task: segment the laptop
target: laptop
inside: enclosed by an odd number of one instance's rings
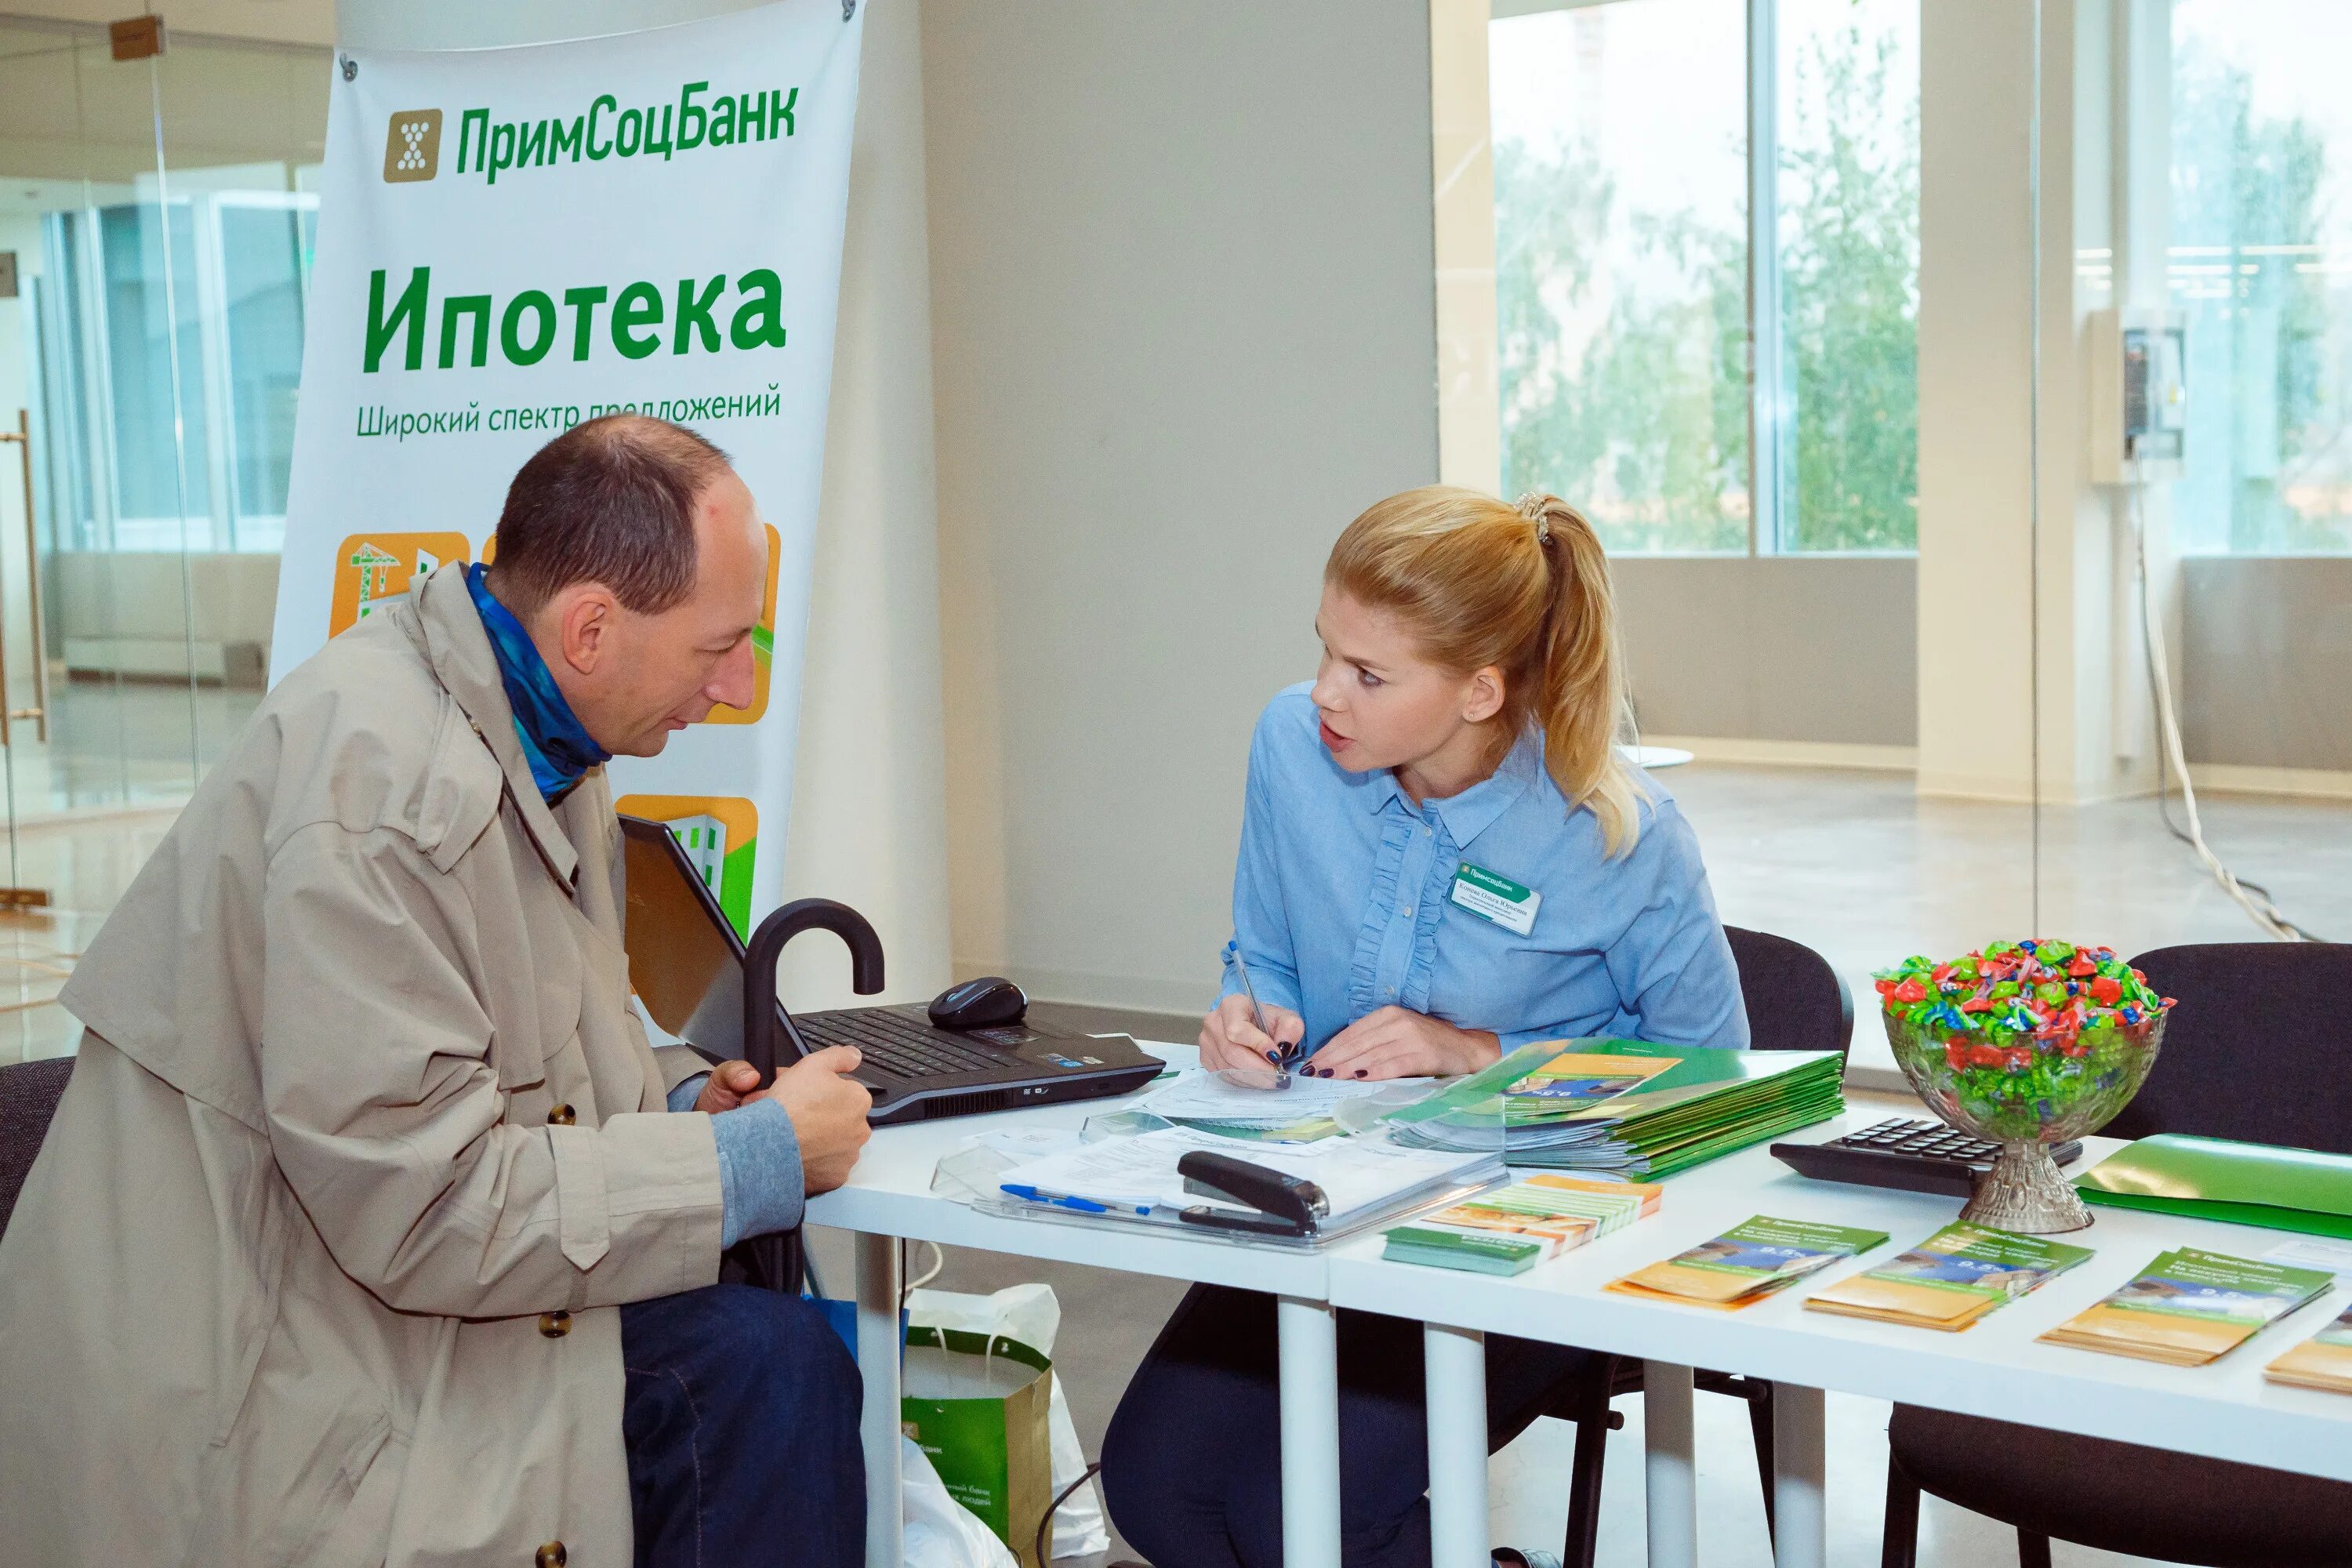
[[[864,1058],[854,1077],[873,1093],[870,1122],[884,1125],[1127,1094],[1151,1081],[1165,1067],[1126,1037],[1063,1036],[1020,1022],[961,1032],[934,1027],[921,1005],[870,1006],[793,1015],[778,1000],[779,1068],[826,1045],[855,1045]],[[663,825],[623,815],[619,818],[625,842],[625,941],[632,986],[656,1023],[715,1061],[742,1058],[744,943],[684,848]]]

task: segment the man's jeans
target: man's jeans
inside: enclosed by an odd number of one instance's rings
[[[739,1565],[789,1563],[814,1568],[856,1568],[864,1559],[866,1494],[859,1432],[860,1379],[845,1346],[814,1303],[743,1285],[724,1283],[621,1308],[625,1379],[624,1432],[633,1500],[636,1568],[735,1568]]]

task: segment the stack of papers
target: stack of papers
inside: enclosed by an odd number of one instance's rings
[[[2352,1394],[2352,1306],[2347,1309],[2317,1334],[2271,1363],[2264,1371],[2264,1377],[2273,1382],[2333,1393]]]
[[[1299,1144],[1243,1142],[1181,1125],[1132,1137],[1108,1139],[1013,1167],[999,1176],[1000,1192],[1021,1205],[1099,1215],[1169,1219],[1193,1205],[1243,1212],[1242,1206],[1187,1190],[1177,1163],[1186,1152],[1213,1151],[1317,1184],[1328,1206],[1320,1228],[1326,1234],[1369,1216],[1382,1216],[1419,1196],[1433,1202],[1448,1184],[1489,1178],[1496,1173],[1492,1155],[1403,1148],[1373,1132]]]
[[[1136,1108],[1176,1122],[1244,1141],[1310,1142],[1346,1131],[1339,1119],[1344,1106],[1393,1099],[1399,1104],[1409,1102],[1437,1080],[1427,1079],[1370,1080],[1317,1079],[1297,1072],[1277,1075],[1270,1066],[1264,1074],[1194,1070],[1155,1089],[1136,1102]],[[1283,1088],[1256,1087],[1247,1079],[1254,1078],[1283,1082]]]
[[[2127,1285],[2076,1317],[2040,1336],[2046,1342],[2179,1365],[2202,1365],[2227,1352],[2269,1323],[2314,1300],[2333,1283],[2332,1274],[2179,1247],[2159,1256]]]
[[[1641,1297],[1728,1310],[1743,1309],[1776,1293],[1813,1272],[1885,1243],[1887,1233],[1758,1215],[1706,1243],[1611,1283],[1608,1290]]]
[[[1502,1150],[1512,1166],[1605,1171],[1654,1179],[1841,1113],[1843,1058],[1837,1052],[1740,1051],[1611,1039],[1532,1044],[1393,1114],[1388,1121],[1400,1140],[1433,1148]]]
[[[1608,1234],[1657,1211],[1664,1189],[1653,1184],[1587,1180],[1547,1173],[1481,1194],[1386,1232],[1385,1259],[1511,1276],[1602,1235]]]
[[[1804,1303],[1811,1310],[1951,1331],[1962,1331],[1996,1308],[2033,1290],[2052,1278],[2092,1256],[2089,1249],[1957,1222],[1893,1259],[1817,1292]]]

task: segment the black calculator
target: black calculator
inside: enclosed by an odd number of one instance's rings
[[[1808,1178],[1964,1196],[1971,1194],[1975,1175],[1990,1168],[2000,1151],[2000,1144],[1962,1133],[1940,1122],[1906,1119],[1892,1120],[1820,1143],[1775,1142],[1769,1152]],[[2057,1164],[2065,1165],[2081,1156],[2082,1143],[2073,1141],[2052,1146],[2051,1154]]]

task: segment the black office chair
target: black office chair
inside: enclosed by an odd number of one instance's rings
[[[1726,926],[1740,982],[1753,1049],[1847,1050],[1853,1031],[1853,1004],[1849,989],[1825,959],[1804,944],[1769,933]],[[1595,1556],[1607,1433],[1622,1426],[1622,1416],[1609,1407],[1615,1397],[1643,1391],[1643,1364],[1639,1360],[1596,1354],[1582,1371],[1561,1386],[1548,1415],[1577,1425],[1563,1560],[1570,1568],[1591,1568]],[[1748,1405],[1769,1528],[1773,1515],[1773,1436],[1772,1385],[1763,1380],[1699,1369],[1693,1383],[1701,1391],[1742,1399]]]
[[[1892,1417],[1883,1568],[1913,1568],[1923,1490],[2015,1528],[2022,1568],[2048,1568],[2053,1539],[2204,1568],[2278,1568],[2284,1564],[2343,1564],[2352,1552],[2352,1485],[2120,1442],[2086,1438],[1984,1418],[1897,1405]],[[2105,1131],[2124,1139],[2170,1131],[2352,1153],[2352,1082],[2342,1068],[2352,1033],[2330,1005],[2352,983],[2352,948],[2336,943],[2190,944],[2151,951],[2130,961],[2160,994],[2176,998],[2158,1059],[2139,1096]]]
[[[67,1057],[0,1067],[0,1234],[5,1234],[8,1220],[58,1107],[73,1067],[74,1058]]]

